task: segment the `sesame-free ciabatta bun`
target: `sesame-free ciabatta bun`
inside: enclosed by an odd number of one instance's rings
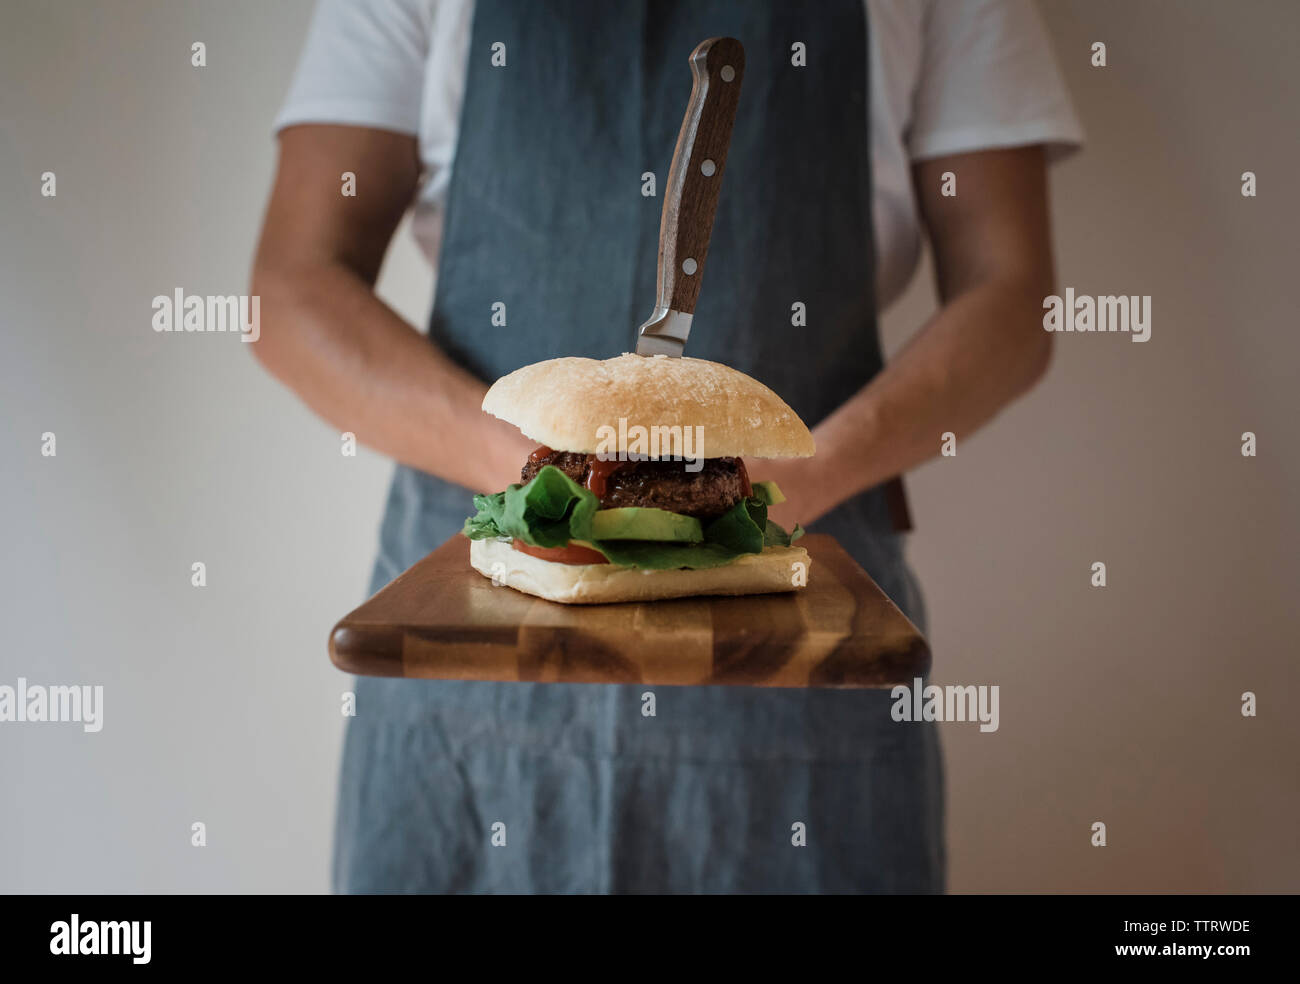
[[[499,379],[484,396],[483,410],[518,427],[524,435],[553,450],[593,454],[601,450],[601,427],[618,429],[622,417],[628,427],[702,427],[703,457],[750,457],[769,458],[810,457],[816,452],[813,437],[803,422],[779,396],[758,381],[730,367],[706,360],[626,354],[606,360],[566,357],[525,366]]]
[[[796,591],[803,586],[812,560],[802,546],[768,547],[758,554],[748,554],[722,566],[703,569],[646,570],[607,564],[572,565],[545,560],[514,550],[509,542],[495,539],[472,540],[470,548],[471,566],[494,582],[546,600],[569,604],[592,604],[654,600],[705,595],[744,595]],[[803,578],[795,578],[795,564],[802,564]]]

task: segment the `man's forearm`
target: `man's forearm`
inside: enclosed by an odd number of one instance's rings
[[[813,430],[818,446],[811,477],[820,490],[811,491],[810,513],[820,515],[853,496],[914,467],[940,452],[942,434],[952,432],[960,441],[991,419],[1000,409],[1032,386],[1047,368],[1052,339],[1041,327],[1042,284],[994,281],[970,289],[942,307],[907,346],[872,381]]]
[[[479,407],[487,386],[446,357],[374,295],[368,283],[345,265],[322,263],[304,271],[255,270],[253,291],[261,296],[262,336],[252,347],[262,363],[302,398],[311,409],[342,431],[352,431],[362,443],[401,462],[475,490],[496,491],[515,480],[530,444],[516,429],[483,413]]]

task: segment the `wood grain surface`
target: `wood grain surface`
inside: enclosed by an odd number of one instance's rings
[[[497,586],[469,566],[469,541],[458,534],[409,569],[334,626],[328,647],[337,668],[359,675],[470,680],[688,685],[717,684],[787,687],[888,687],[923,675],[930,665],[930,649],[918,631],[852,558],[830,536],[813,534],[799,541],[812,557],[808,586],[795,593],[568,607]]]

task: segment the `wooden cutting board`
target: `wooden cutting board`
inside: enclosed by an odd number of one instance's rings
[[[813,533],[799,541],[811,556],[808,586],[794,593],[725,598],[714,597],[588,606],[568,606],[538,599],[494,584],[469,566],[469,540],[457,535],[424,558],[339,622],[330,634],[329,655],[338,668],[358,675],[475,680],[672,685],[724,684],[787,687],[889,687],[923,675],[930,665],[930,648],[914,626],[832,537]]]

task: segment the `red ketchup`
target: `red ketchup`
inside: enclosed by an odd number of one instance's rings
[[[742,496],[746,498],[752,496],[753,492],[751,482],[745,465],[742,458],[738,457],[735,460],[742,484]]]
[[[609,476],[624,466],[626,462],[615,460],[604,460],[597,456],[593,455],[588,457],[588,472],[585,484],[587,488],[599,498],[603,499],[606,493],[607,481]]]
[[[551,448],[544,446],[539,446],[537,449],[530,453],[528,459],[531,464],[536,464],[555,453]]]

